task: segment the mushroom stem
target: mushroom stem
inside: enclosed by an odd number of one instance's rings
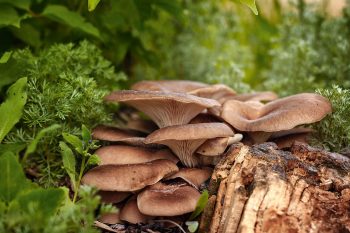
[[[199,160],[195,155],[194,157],[194,153],[199,147],[201,145],[207,140],[205,139],[199,139],[195,140],[184,140],[173,142],[172,141],[164,142],[163,144],[167,145],[178,157],[183,164],[188,167],[195,167],[199,165]]]

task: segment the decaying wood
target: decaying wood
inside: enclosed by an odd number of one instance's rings
[[[251,147],[241,144],[237,144],[232,147],[225,158],[217,166],[214,172],[209,186],[210,198],[200,222],[200,232],[221,233],[229,233],[240,232],[244,233],[257,232],[286,232],[290,233],[319,232],[350,232],[350,159],[339,154],[325,152],[311,147],[305,144],[296,144],[288,151],[278,150],[274,143],[266,143]]]

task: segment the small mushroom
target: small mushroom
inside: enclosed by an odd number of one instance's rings
[[[243,136],[242,134],[234,134],[234,136],[230,137],[224,137],[209,139],[204,142],[196,151],[196,153],[207,156],[217,156],[223,154],[228,146],[232,145],[234,143],[238,142],[242,140]]]
[[[182,80],[159,80],[157,81],[142,81],[138,82],[133,85],[132,85],[131,89],[134,90],[145,91],[143,90],[150,91],[173,92],[181,92],[185,93],[197,89],[207,87],[210,85],[203,83],[194,81]]]
[[[199,160],[194,154],[200,145],[204,143],[207,139],[219,137],[227,137],[235,135],[230,127],[223,123],[200,123],[198,124],[191,124],[185,125],[171,126],[159,129],[155,131],[151,134],[146,137],[145,143],[157,143],[165,145],[169,147],[178,157],[182,163],[186,166],[190,167],[194,167],[199,165]]]
[[[313,123],[320,120],[332,111],[330,102],[325,98],[319,95],[310,93],[304,93],[287,97],[270,102],[261,107],[251,106],[247,103],[235,100],[230,100],[224,103],[221,116],[224,120],[233,126],[234,128],[244,132],[251,131],[273,132],[291,129],[299,125]]]
[[[297,134],[292,134],[288,135],[273,139],[271,140],[277,145],[279,149],[283,149],[292,147],[292,146],[295,142],[308,143],[308,140],[310,136],[310,133],[295,133]]]
[[[120,212],[120,219],[127,222],[135,224],[140,223],[145,223],[151,219],[153,218],[153,217],[142,214],[139,209],[137,205],[137,201],[136,197],[131,197],[133,198],[129,199]]]
[[[154,184],[163,178],[171,175],[177,172],[178,168],[175,163],[174,163],[169,160],[165,160],[156,160],[151,162],[139,164],[123,165],[117,165],[111,164],[98,166],[90,170],[84,175],[82,179],[82,183],[88,185],[96,187],[100,190],[109,191],[113,191],[130,192],[139,190],[149,185]]]
[[[196,187],[198,189],[202,183],[209,179],[212,173],[212,169],[208,167],[203,167],[205,168],[184,168],[179,170],[178,172],[167,178],[165,179],[168,180],[178,178],[180,178],[184,180],[192,186]]]
[[[156,149],[137,147],[125,145],[112,145],[108,146],[105,146],[98,149],[95,153],[99,156],[100,160],[100,165],[112,164],[116,164],[120,165],[125,164],[133,164],[149,162],[154,160],[161,159],[167,159],[175,163],[179,161],[177,157],[173,155],[169,149]]]
[[[137,205],[141,213],[152,216],[175,216],[185,214],[194,211],[200,196],[200,193],[193,187],[181,184],[177,184],[167,185],[160,182],[147,188],[138,195],[137,200]]]
[[[193,118],[205,109],[221,105],[217,101],[210,99],[203,98],[183,93],[167,92],[143,91],[125,90],[121,91],[113,92],[109,95],[105,97],[105,100],[111,102],[121,102],[129,105],[143,112],[149,116],[160,128],[173,125],[183,125],[188,123]]]
[[[119,210],[118,212],[112,213],[107,213],[102,215],[98,220],[103,223],[108,224],[114,224],[121,223],[120,215]]]

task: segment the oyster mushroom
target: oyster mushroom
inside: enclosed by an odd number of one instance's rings
[[[247,103],[235,100],[230,100],[224,103],[221,116],[224,120],[233,126],[234,128],[244,132],[258,131],[267,132],[273,132],[291,129],[299,125],[313,123],[319,121],[332,111],[330,102],[325,98],[319,95],[310,93],[304,93],[287,97],[270,102],[263,106],[251,106]]]
[[[210,85],[203,83],[194,81],[182,80],[159,80],[157,81],[141,81],[134,84],[131,88],[133,90],[137,90],[141,91],[145,90],[150,91],[173,92],[184,92],[184,93],[197,89],[207,87]]]
[[[222,104],[223,103],[228,99],[233,98],[235,95],[236,97],[236,92],[229,87],[223,84],[215,84],[217,85],[213,85],[206,87],[201,88],[188,92],[188,94],[190,94],[205,98],[214,99],[218,101],[218,102]]]
[[[117,165],[111,164],[98,166],[90,170],[84,175],[82,179],[82,183],[88,185],[96,187],[100,190],[109,191],[113,191],[130,192],[139,190],[149,185],[154,184],[159,181],[163,178],[171,175],[177,172],[178,168],[175,163],[174,163],[169,160],[165,160],[156,160],[151,162],[139,164],[123,165]]]
[[[153,149],[149,148],[137,147],[125,145],[112,145],[108,146],[105,146],[98,149],[95,154],[99,156],[100,160],[100,165],[113,164],[119,164],[117,165],[126,164],[133,164],[149,162],[154,160],[161,159],[166,159],[176,163],[179,161],[177,157],[173,155],[173,153],[168,149]]]
[[[180,215],[194,211],[200,196],[200,193],[193,187],[181,184],[175,184],[167,185],[160,182],[147,188],[138,195],[137,200],[137,205],[141,213],[152,216],[175,216]]]
[[[200,145],[204,143],[207,139],[219,137],[227,137],[235,135],[230,127],[223,123],[201,123],[197,124],[191,124],[185,125],[171,126],[159,129],[155,131],[151,134],[146,137],[145,143],[157,143],[165,145],[169,147],[177,156],[184,165],[190,167],[194,167],[199,165],[199,160],[194,154]]]
[[[257,93],[239,94],[234,96],[229,99],[232,99],[245,102],[248,101],[252,101],[265,102],[272,101],[278,99],[278,95],[276,93],[272,92],[255,92]],[[227,100],[229,100],[228,98]]]
[[[207,156],[217,156],[223,154],[228,146],[232,145],[234,143],[238,142],[242,140],[243,136],[242,134],[234,134],[234,136],[230,137],[224,137],[209,139],[204,142],[196,151],[196,153]]]
[[[135,196],[130,199],[127,202],[123,207],[120,212],[120,216],[119,216],[121,220],[129,222],[134,224],[141,223],[145,223],[149,220],[153,218],[152,216],[148,216],[144,214],[141,213],[137,205],[137,201],[136,196]]]
[[[180,178],[184,180],[191,185],[197,188],[198,189],[200,185],[210,178],[210,177],[212,173],[212,169],[208,167],[203,167],[205,168],[185,168],[181,169],[176,173],[171,176],[166,178],[166,180],[174,179],[176,178]]]
[[[143,112],[149,116],[160,128],[173,125],[183,125],[188,123],[193,118],[205,109],[221,105],[217,101],[210,99],[203,98],[183,93],[167,92],[143,91],[126,90],[122,91],[113,92],[109,95],[105,97],[105,100],[111,102],[121,102],[129,105]]]

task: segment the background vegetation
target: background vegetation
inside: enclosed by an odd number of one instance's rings
[[[350,155],[350,55],[350,4],[335,17],[328,14],[325,7],[308,5],[302,0],[293,1],[287,11],[278,0],[257,3],[260,14],[256,15],[249,9],[233,1],[225,0],[216,1],[212,0],[111,0],[93,1],[79,0],[69,1],[47,0],[0,0],[0,108],[0,176],[7,178],[0,182],[0,232],[95,232],[92,223],[98,213],[110,210],[110,206],[101,206],[95,190],[84,187],[79,188],[81,171],[98,162],[90,152],[99,146],[89,139],[89,130],[97,124],[112,121],[112,108],[102,104],[102,98],[108,91],[125,87],[134,82],[145,79],[188,79],[211,83],[223,83],[240,92],[272,90],[283,96],[301,92],[317,92],[329,98],[333,103],[334,113],[318,124],[312,125],[316,130],[313,140],[314,145],[333,151]],[[39,200],[48,198],[48,204],[42,207]],[[254,12],[253,1],[247,1]],[[31,222],[42,222],[38,226]]]

